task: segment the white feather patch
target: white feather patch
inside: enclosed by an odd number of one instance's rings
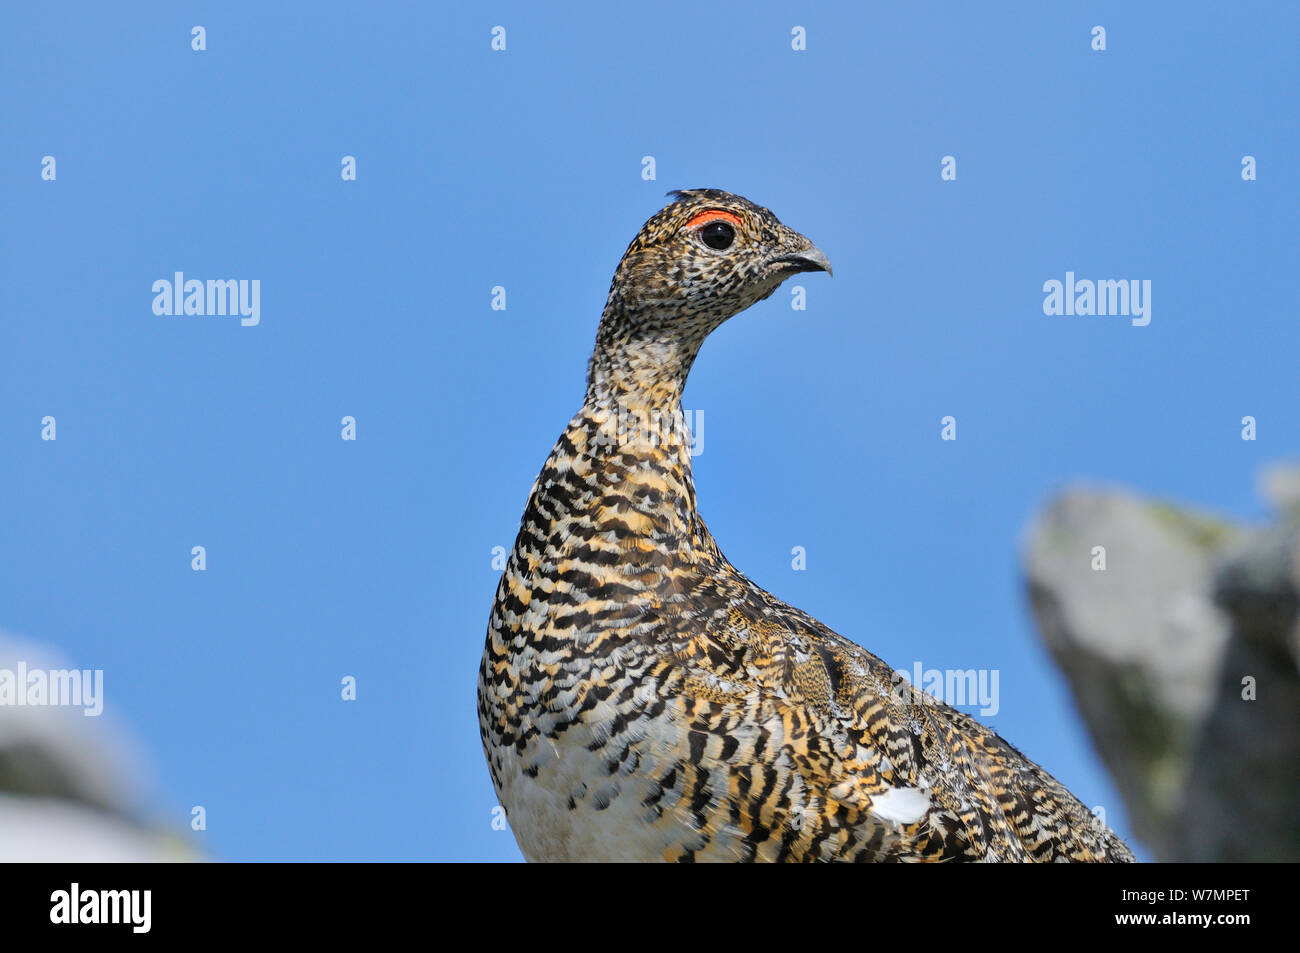
[[[873,815],[904,825],[916,822],[929,810],[931,803],[930,796],[918,788],[893,788],[886,792],[872,797],[870,809]]]

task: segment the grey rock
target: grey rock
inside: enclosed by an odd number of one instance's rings
[[[1121,793],[1137,836],[1162,860],[1300,860],[1300,468],[1278,468],[1261,481],[1282,519],[1275,527],[1249,528],[1178,506],[1144,500],[1119,489],[1073,488],[1056,497],[1031,527],[1024,545],[1023,563],[1031,605],[1045,644],[1066,676],[1095,745]],[[1254,699],[1242,698],[1249,683],[1255,685]],[[1104,547],[1104,568],[1095,547]]]
[[[0,704],[0,862],[110,862],[200,860],[197,849],[176,831],[148,821],[144,805],[149,784],[143,756],[126,729],[106,714],[87,717],[78,706]],[[17,674],[21,662],[28,671],[72,668],[44,647],[0,634],[0,670]]]

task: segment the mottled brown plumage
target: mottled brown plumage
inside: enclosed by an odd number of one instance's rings
[[[647,222],[619,263],[598,331],[583,407],[565,429],[536,481],[493,606],[479,680],[479,717],[484,748],[496,790],[525,856],[531,860],[1036,860],[1132,860],[1123,843],[1042,769],[970,717],[918,691],[901,690],[890,666],[749,581],[725,559],[698,514],[680,402],[687,374],[707,334],[800,271],[831,270],[824,254],[765,209],[724,191],[687,190]]]

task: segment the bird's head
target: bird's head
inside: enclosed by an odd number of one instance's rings
[[[785,279],[805,271],[832,271],[826,255],[807,238],[782,224],[771,211],[735,194],[712,188],[672,191],[673,201],[651,217],[628,247],[614,275],[598,334],[590,372],[589,392],[599,376],[628,378],[623,384],[675,384],[678,394],[696,354],[707,335],[731,316],[770,296]]]

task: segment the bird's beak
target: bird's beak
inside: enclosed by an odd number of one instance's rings
[[[828,258],[817,246],[810,244],[808,248],[801,251],[787,254],[776,259],[776,263],[786,264],[794,267],[796,273],[800,272],[823,271],[833,276],[832,268]]]

